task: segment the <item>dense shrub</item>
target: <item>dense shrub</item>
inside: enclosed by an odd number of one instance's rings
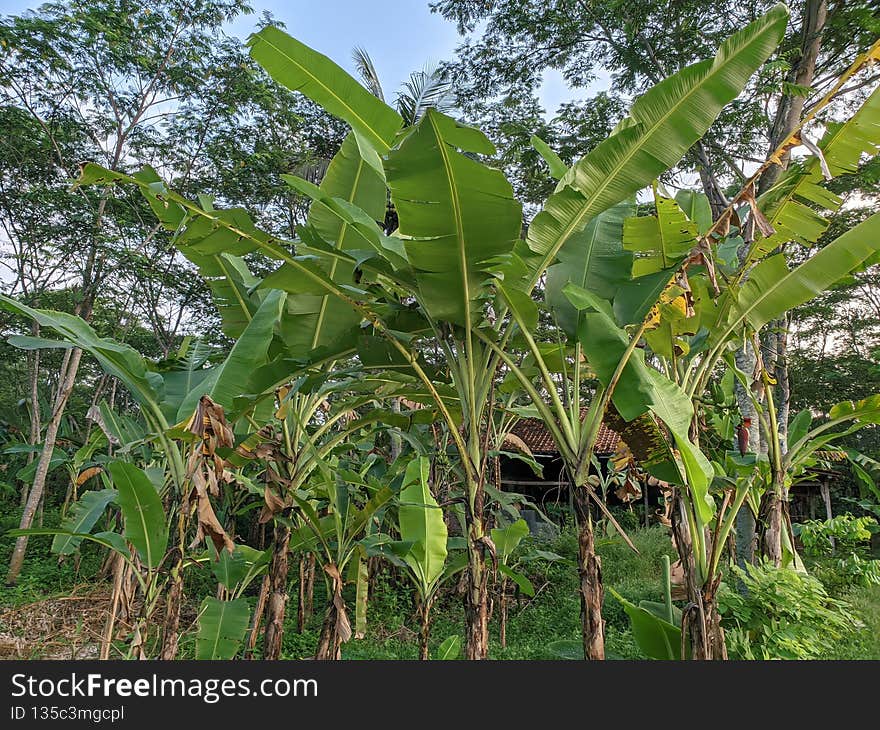
[[[796,526],[795,530],[803,545],[805,554],[812,557],[827,556],[835,553],[843,554],[860,552],[866,550],[872,534],[877,528],[877,521],[872,517],[867,516],[859,517],[846,513],[825,521],[812,520]]]
[[[809,575],[786,568],[777,568],[768,563],[743,569],[733,566],[734,573],[743,583],[743,592],[723,583],[719,596],[719,604],[728,641],[728,650],[731,657],[741,659],[813,659],[831,654],[837,641],[854,633],[862,624],[853,617],[852,607],[844,601],[833,599],[819,580]]]

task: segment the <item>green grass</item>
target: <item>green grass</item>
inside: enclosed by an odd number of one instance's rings
[[[867,587],[855,587],[842,596],[853,607],[853,612],[864,623],[864,627],[837,643],[834,653],[826,658],[830,659],[851,660],[875,660],[880,659],[880,586],[875,585]]]

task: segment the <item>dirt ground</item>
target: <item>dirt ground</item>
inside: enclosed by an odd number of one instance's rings
[[[108,586],[97,586],[93,584],[76,587],[68,596],[44,599],[33,603],[15,607],[0,614],[0,659],[93,659],[98,657],[110,599],[110,590]]]

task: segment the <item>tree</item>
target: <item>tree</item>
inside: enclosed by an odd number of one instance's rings
[[[113,195],[112,189],[69,189],[81,161],[90,159],[116,169],[137,162],[159,164],[182,188],[245,204],[270,227],[289,231],[303,216],[278,173],[299,170],[333,155],[340,141],[339,126],[297,95],[281,93],[242,52],[238,43],[221,32],[224,23],[250,8],[237,0],[207,0],[193,4],[170,0],[148,8],[126,0],[92,3],[47,3],[38,10],[0,22],[3,138],[0,213],[5,235],[3,262],[13,274],[8,291],[39,307],[49,290],[67,287],[71,294],[71,311],[90,321],[101,296],[149,322],[160,358],[176,347],[182,329],[196,326],[190,314],[204,314],[202,285],[169,242],[170,234],[156,224],[140,198]],[[81,349],[65,350],[44,428],[40,429],[40,362],[37,353],[30,356],[31,443],[43,443],[20,525],[28,528],[43,496],[51,453],[80,367]],[[13,555],[6,581],[14,583],[24,558],[27,537],[20,538]],[[262,162],[260,177],[239,164],[242,153]],[[122,320],[113,334],[123,337],[132,320]],[[275,130],[270,140],[263,129]]]

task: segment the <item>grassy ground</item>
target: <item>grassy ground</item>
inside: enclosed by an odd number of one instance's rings
[[[580,611],[574,562],[577,546],[574,532],[566,530],[552,545],[544,546],[565,558],[564,562],[533,562],[525,569],[537,592],[535,599],[522,598],[510,605],[506,649],[499,646],[497,609],[491,621],[490,656],[495,659],[553,659],[569,656],[580,642]],[[412,659],[417,657],[417,627],[410,589],[389,571],[381,571],[369,605],[367,638],[349,641],[342,649],[346,659]],[[0,615],[39,600],[68,595],[73,587],[91,587],[102,561],[99,549],[85,544],[79,564],[69,558],[62,565],[49,553],[50,538],[32,538],[25,567],[18,585],[12,588],[0,585]],[[669,539],[664,529],[657,527],[631,532],[640,555],[633,554],[618,538],[599,538],[597,547],[602,558],[605,583],[632,601],[660,600],[662,555],[674,555]],[[865,625],[860,631],[837,644],[833,659],[880,659],[880,587],[849,589],[841,595]],[[323,610],[323,584],[318,577],[315,594],[316,613],[303,633],[296,632],[296,591],[293,585],[283,649],[284,658],[307,658],[314,654]],[[641,659],[622,608],[610,594],[606,594],[604,608],[607,650],[610,658]],[[431,647],[433,652],[446,637],[461,634],[464,618],[461,598],[449,592],[435,605]],[[213,592],[215,582],[206,569],[199,574],[191,574],[187,592],[194,604]],[[14,541],[3,533],[14,524],[9,516],[0,518],[0,560],[5,566]],[[181,643],[183,656],[192,654],[192,637]],[[57,516],[46,514],[46,524],[56,524]],[[345,597],[353,607],[353,595]]]
[[[580,605],[577,591],[578,583],[574,562],[577,550],[575,534],[566,532],[548,547],[567,561],[532,563],[528,573],[537,593],[534,599],[524,598],[510,606],[507,631],[507,648],[500,648],[497,610],[491,620],[490,656],[494,659],[554,659],[567,657],[580,641]],[[370,601],[368,635],[364,640],[350,642],[342,648],[344,657],[351,659],[417,658],[416,624],[412,602],[407,587],[383,580]],[[631,600],[660,599],[662,555],[672,555],[672,547],[663,529],[653,528],[634,532],[633,539],[640,552],[638,557],[617,538],[599,539],[597,549],[602,556],[605,582]],[[606,595],[604,608],[607,651],[611,657],[623,659],[641,658],[622,608],[612,596]],[[448,594],[435,607],[431,646],[432,652],[449,636],[461,634],[464,619],[461,598]],[[284,638],[284,655],[290,658],[310,656],[314,651],[321,622],[317,616],[303,634],[296,633],[295,626],[290,622]],[[295,605],[291,605],[290,616],[295,615]]]
[[[51,554],[50,549],[52,539],[48,537],[35,537],[30,539],[24,568],[15,586],[9,588],[3,581],[14,544],[16,539],[6,534],[9,529],[17,528],[20,515],[17,510],[0,513],[0,582],[0,608],[5,609],[34,602],[50,596],[63,595],[77,584],[91,580],[99,571],[103,556],[97,545],[83,544],[79,559],[67,559],[60,564],[57,556]],[[43,522],[47,527],[59,524],[59,516],[56,510],[47,510],[43,516]]]
[[[828,659],[852,660],[871,659],[880,659],[880,586],[875,585],[868,587],[859,587],[851,589],[842,596],[853,608],[853,612],[864,624],[863,628],[843,641],[838,643],[834,652]]]

